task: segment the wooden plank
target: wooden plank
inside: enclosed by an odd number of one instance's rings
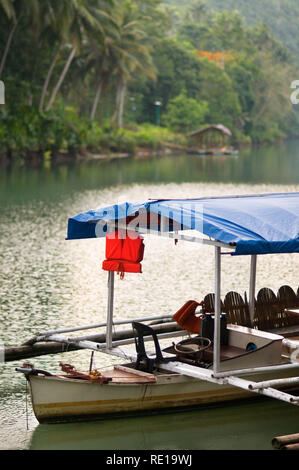
[[[156,383],[157,381],[156,377],[152,374],[147,373],[134,369],[129,368],[124,366],[118,366],[114,366],[113,371],[104,371],[104,375],[107,377],[111,377],[113,383]]]
[[[119,365],[114,366],[115,371],[116,370],[120,370],[128,373],[131,374],[148,378],[155,378],[155,376],[153,374],[142,371],[137,369],[133,369],[131,368]]]

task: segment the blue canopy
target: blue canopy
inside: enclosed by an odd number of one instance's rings
[[[173,223],[181,230],[196,230],[215,240],[234,245],[235,249],[234,255],[251,254],[284,253],[299,252],[299,193],[290,193],[270,194],[189,199],[149,200],[145,202],[135,203],[128,202],[82,213],[70,218],[68,222],[68,234],[67,239],[95,238],[106,234],[100,221],[129,221],[128,217],[144,213],[148,215],[155,214],[165,216],[172,222],[169,231],[174,229]]]

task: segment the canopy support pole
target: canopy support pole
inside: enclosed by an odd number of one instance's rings
[[[112,347],[112,333],[113,317],[113,313],[114,291],[114,273],[113,271],[109,271],[108,276],[108,296],[107,317],[106,338],[106,349],[111,349]]]
[[[252,327],[253,325],[255,310],[255,298],[256,278],[257,257],[257,255],[251,255],[250,274],[249,298],[249,309],[251,324]]]
[[[170,231],[169,230],[169,221],[165,216],[161,215],[160,232],[160,236],[162,232],[163,233]]]
[[[214,336],[213,357],[214,355],[213,364],[213,370],[215,374],[219,372],[220,362],[220,344],[221,340],[220,335],[221,310],[221,248],[215,245],[215,309],[214,332]]]

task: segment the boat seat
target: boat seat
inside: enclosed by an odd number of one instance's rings
[[[176,356],[172,357],[163,357],[156,332],[149,326],[145,324],[137,322],[132,322],[132,326],[135,333],[135,343],[137,355],[136,369],[140,369],[141,363],[145,364],[145,371],[151,373],[152,373],[155,365],[162,362],[168,362],[172,360],[177,360]],[[156,357],[149,357],[146,351],[144,341],[144,336],[151,336],[154,342],[155,348]]]
[[[238,292],[230,291],[225,295],[224,302],[224,310],[227,316],[227,323],[235,324],[243,326],[251,327],[251,320],[249,310],[249,306],[247,301],[246,292],[245,295],[245,302],[242,297]]]
[[[258,328],[258,329],[266,331],[272,330],[277,328],[281,328],[290,326],[289,318],[282,308],[280,302],[274,292],[269,288],[264,287],[260,289],[257,295],[255,306],[255,322]]]
[[[215,295],[214,293],[210,293],[206,295],[203,300],[203,304],[205,313],[214,313],[215,311]],[[221,308],[221,312],[225,312],[224,303],[223,305],[222,299],[220,303]]]
[[[298,308],[299,306],[299,301],[295,292],[290,286],[286,285],[279,287],[277,295],[277,299],[280,304],[282,311],[283,309],[294,308]]]

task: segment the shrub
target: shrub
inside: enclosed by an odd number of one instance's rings
[[[163,121],[165,125],[167,124],[170,128],[177,132],[187,133],[197,129],[204,123],[204,120],[209,110],[208,102],[204,101],[199,102],[192,98],[188,98],[185,91],[184,91],[169,102],[167,108],[167,112],[163,117]]]

